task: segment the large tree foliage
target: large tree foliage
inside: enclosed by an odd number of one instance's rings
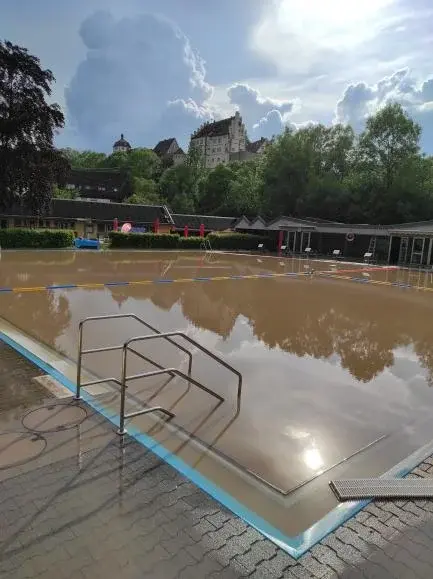
[[[51,71],[42,69],[38,58],[32,55],[25,49],[6,41],[0,41],[0,206],[9,207],[16,203],[23,203],[37,213],[42,213],[47,209],[53,193],[53,187],[67,171],[68,163],[64,156],[54,148],[53,139],[56,131],[64,126],[64,118],[59,106],[55,104],[48,104],[45,99],[51,95],[51,85],[55,80]]]
[[[129,170],[133,178],[134,177],[156,180],[160,177],[162,169],[161,159],[151,150],[146,148],[137,148],[127,152],[116,152],[107,157],[103,162],[101,166],[108,168],[120,168]]]
[[[105,154],[88,150],[82,151],[78,151],[71,148],[61,149],[62,154],[66,157],[70,164],[72,168],[82,169],[83,168],[93,169],[98,168],[104,168],[107,158]]]

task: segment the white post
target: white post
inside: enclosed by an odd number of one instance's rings
[[[389,264],[390,263],[391,253],[393,237],[394,236],[390,235],[389,244],[388,259],[387,263]]]
[[[431,263],[431,258],[433,246],[433,238],[430,238],[429,243],[427,260],[426,264],[428,267]]]
[[[304,250],[303,242],[304,238],[304,233],[302,230],[301,235],[301,239],[300,252],[303,252]]]
[[[421,256],[420,261],[420,265],[422,265],[424,254],[425,245],[426,241],[426,239],[424,236],[422,243]]]
[[[293,253],[297,252],[296,251],[296,248],[297,234],[296,230],[295,229],[294,234],[293,249]]]

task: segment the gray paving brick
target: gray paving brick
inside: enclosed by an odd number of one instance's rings
[[[335,535],[337,537],[344,543],[353,547],[361,554],[364,556],[371,552],[371,546],[365,541],[355,532],[347,526],[343,526],[336,530]]]
[[[297,564],[293,558],[289,557],[284,552],[278,551],[276,555],[272,558],[268,560],[263,561],[257,565],[257,569],[268,573],[270,577],[275,577],[277,578],[281,576],[286,569],[289,573],[290,568]]]
[[[412,502],[408,502],[403,508],[404,511],[407,511],[413,514],[421,519],[425,518],[427,515],[425,510],[417,506]]]
[[[315,576],[304,567],[300,565],[296,565],[293,567],[284,574],[283,573],[283,578],[286,577],[301,579],[315,579]]]
[[[249,576],[254,579],[306,578],[311,579],[371,579],[402,578],[431,579],[433,575],[433,500],[375,501],[305,555],[296,561],[149,452],[129,438],[125,439],[121,472],[119,441],[110,428],[104,443],[81,455],[81,468],[77,468],[77,456],[69,456],[49,464],[35,464],[0,482],[0,578],[5,579],[91,579],[209,579],[233,579]],[[414,476],[430,477],[433,473],[433,457],[414,470]],[[108,425],[99,417],[92,417],[99,429]]]
[[[391,528],[383,523],[374,516],[371,516],[365,521],[364,525],[376,531],[385,539],[387,539],[393,536],[394,532]]]
[[[245,546],[239,542],[237,536],[236,536],[229,539],[220,549],[216,551],[213,555],[223,566],[227,566],[234,557],[241,555],[245,552]]]
[[[226,512],[222,511],[220,511],[210,515],[206,516],[206,518],[216,529],[220,529],[225,523],[231,519],[231,515]]]
[[[320,562],[314,557],[308,553],[303,557],[302,557],[299,564],[304,567],[315,577],[321,579],[327,574],[329,570],[328,566]]]
[[[330,548],[324,545],[319,544],[313,547],[311,551],[311,555],[312,555],[322,564],[330,567],[334,570],[341,573],[345,570],[347,566],[343,560],[337,556],[335,552]]]
[[[349,522],[345,525],[356,533],[366,542],[377,547],[381,547],[385,545],[387,541],[377,532],[371,528],[365,526],[355,521],[347,521]]]
[[[369,513],[379,520],[381,522],[385,522],[392,516],[390,512],[384,509],[381,509],[378,505],[374,503],[370,503],[366,508],[365,511]]]
[[[346,544],[339,540],[339,538],[334,535],[329,535],[323,542],[323,544],[329,547],[336,552],[337,556],[345,562],[351,565],[356,565],[361,563],[365,560],[357,549],[350,545]]]

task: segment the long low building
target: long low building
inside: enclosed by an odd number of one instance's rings
[[[197,235],[202,225],[206,234],[213,231],[234,231],[258,234],[270,237],[277,243],[277,239],[281,239],[285,251],[295,254],[302,254],[309,247],[312,254],[325,255],[333,255],[333,251],[339,251],[341,257],[354,258],[363,258],[365,254],[372,254],[375,259],[392,263],[431,266],[433,258],[433,220],[420,222],[390,225],[350,224],[328,221],[312,218],[302,219],[284,216],[271,220],[266,220],[258,215],[257,218],[175,214],[165,205],[153,206],[91,201],[54,199],[48,214],[41,216],[36,216],[21,206],[0,213],[0,228],[20,227],[37,228],[66,228],[74,230],[77,235],[91,237],[106,234],[113,229],[115,220],[120,224],[130,222],[134,227],[149,231],[153,229],[156,221],[159,225],[159,231],[165,233],[176,231],[182,235],[187,225],[190,235]]]

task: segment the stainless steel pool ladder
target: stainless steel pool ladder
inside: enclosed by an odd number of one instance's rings
[[[209,239],[206,238],[205,237],[201,243],[200,248],[205,251],[211,253],[213,252],[213,250],[210,242]]]
[[[242,387],[242,374],[219,357],[183,332],[177,331],[162,333],[142,319],[134,314],[117,314],[113,315],[89,317],[81,321],[79,327],[76,396],[76,400],[81,400],[81,388],[103,383],[110,382],[118,384],[121,390],[120,413],[120,418],[118,434],[122,435],[126,434],[125,423],[126,419],[157,411],[167,415],[170,419],[174,417],[173,413],[159,406],[154,407],[127,414],[125,413],[126,391],[128,381],[166,374],[182,377],[187,381],[223,402],[224,398],[195,379],[191,377],[192,365],[192,353],[170,338],[178,336],[190,343],[236,375],[238,379],[237,396],[239,401],[241,397]],[[122,319],[124,318],[134,319],[155,333],[154,334],[130,338],[120,346],[112,346],[83,350],[83,329],[85,324],[92,321]],[[132,348],[131,344],[154,339],[164,339],[186,354],[189,358],[188,369],[188,374],[174,368],[166,368]],[[114,351],[122,350],[122,367],[120,380],[113,377],[94,380],[83,383],[81,381],[82,356],[96,353]],[[126,375],[127,369],[127,359],[128,351],[156,367],[157,370],[129,376]]]

